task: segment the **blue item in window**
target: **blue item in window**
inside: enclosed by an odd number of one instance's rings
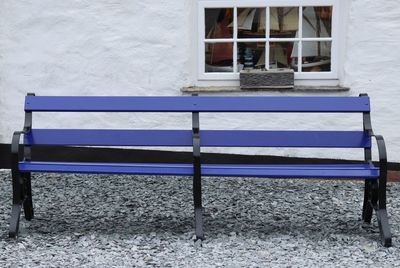
[[[251,48],[246,48],[244,58],[244,68],[247,69],[253,69],[254,67],[253,57],[253,53]]]

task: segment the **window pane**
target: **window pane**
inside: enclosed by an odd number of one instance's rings
[[[233,43],[205,43],[205,72],[233,72]]]
[[[270,63],[269,62],[270,69],[285,68],[295,69],[294,61],[293,58],[297,57],[297,42],[271,42],[270,45],[269,49]]]
[[[302,72],[326,72],[331,71],[331,42],[329,41],[320,42],[312,41],[308,42],[304,41],[302,45]]]
[[[303,37],[331,37],[332,13],[332,7],[303,7]]]
[[[237,66],[238,72],[242,70],[243,68],[250,69],[258,69],[265,68],[265,42],[249,42],[245,43],[243,42],[239,42],[238,45],[238,54],[237,58],[238,62]]]
[[[270,36],[276,38],[291,38],[295,37],[298,30],[299,14],[299,7],[270,7]]]
[[[205,8],[205,38],[211,39],[220,38],[233,38],[233,8]]]
[[[266,8],[238,8],[237,15],[238,38],[265,38],[266,20]]]

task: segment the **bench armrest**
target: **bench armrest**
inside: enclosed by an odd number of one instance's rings
[[[377,196],[379,203],[379,209],[386,209],[386,196],[387,174],[387,156],[385,143],[383,137],[380,135],[374,135],[376,134],[370,136],[375,138],[377,142],[378,151],[379,155],[379,166],[380,172],[378,188],[378,196]]]
[[[21,152],[20,151],[20,141],[21,135],[24,135],[28,133],[30,131],[27,129],[25,129],[21,131],[15,131],[13,134],[11,146],[11,158],[12,164],[11,162],[12,167],[12,171],[17,171],[18,169],[19,155],[23,153]]]
[[[373,134],[375,135],[371,135],[371,137],[374,137],[377,143],[379,157],[379,161],[380,171],[387,172],[387,155],[385,143],[383,136]]]

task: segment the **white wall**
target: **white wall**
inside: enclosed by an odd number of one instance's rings
[[[98,1],[26,0],[17,1],[0,0],[0,143],[9,143],[13,131],[23,126],[23,97],[28,92],[34,92],[38,95],[180,95],[180,88],[195,83],[196,35],[195,31],[196,1],[189,0],[175,1],[140,1],[102,0]],[[348,21],[342,30],[344,38],[341,80],[342,85],[351,87],[351,91],[333,95],[357,95],[361,92],[367,92],[372,98],[372,118],[376,132],[385,135],[388,147],[389,161],[400,162],[400,143],[399,132],[400,104],[399,81],[400,54],[397,49],[400,42],[400,2],[394,1],[352,0],[342,17]],[[204,128],[246,128],[269,129],[277,128],[296,129],[361,129],[361,115],[340,116],[336,115],[234,115],[224,114],[220,115],[203,115],[201,123]],[[190,128],[191,115],[164,114],[160,115],[126,114],[52,114],[35,116],[34,123],[37,127],[93,127],[120,128],[135,127]],[[362,151],[354,154],[347,150],[337,150],[251,149],[247,153],[316,157],[331,157],[351,159],[362,157]],[[276,95],[288,95],[291,93],[267,92],[249,94]],[[216,148],[216,152],[245,152],[241,150],[229,150]]]
[[[384,135],[387,144],[389,161],[393,161],[400,162],[400,49],[400,1],[396,0],[381,1],[367,0],[352,0],[350,7],[347,34],[345,39],[347,49],[345,53],[344,72],[343,84],[350,87],[352,95],[361,92],[366,92],[371,96],[372,102],[372,115],[373,125],[376,133]]]

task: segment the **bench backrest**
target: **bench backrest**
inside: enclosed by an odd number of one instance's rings
[[[370,111],[369,96],[353,97],[267,97],[263,96],[251,97],[192,96],[168,97],[104,97],[100,96],[96,97],[76,97],[40,96],[27,96],[25,103],[25,111],[57,112],[304,112],[343,113],[366,112]]]
[[[25,111],[29,113],[34,112],[280,112],[321,113],[369,113],[370,105],[368,96],[352,97],[266,97],[262,96],[252,97],[189,96],[173,97],[78,97],[26,96]],[[235,130],[200,130],[200,146],[205,147],[304,147],[367,148],[371,147],[371,140],[367,132],[363,131],[265,131]],[[124,146],[192,146],[192,130],[127,130],[67,129],[33,129],[25,136],[24,144],[29,145]]]

